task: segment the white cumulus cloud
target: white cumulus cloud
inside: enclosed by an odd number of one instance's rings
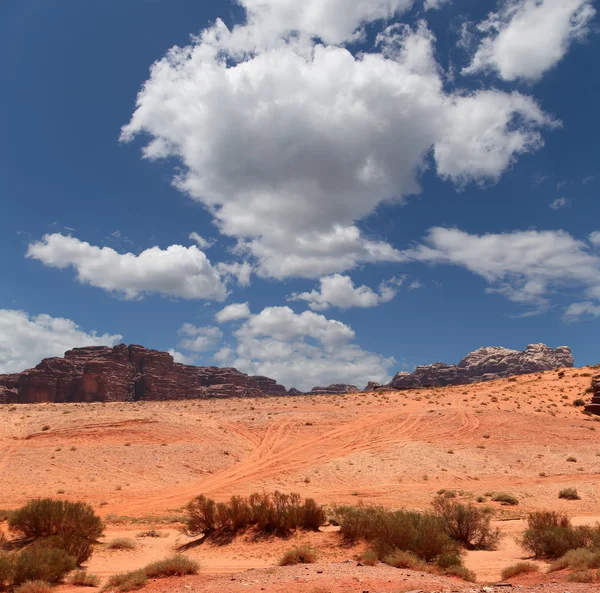
[[[210,248],[213,244],[213,242],[207,240],[197,233],[195,232],[190,233],[188,238],[196,243],[200,249],[205,249]]]
[[[180,329],[178,333],[182,338],[179,345],[182,349],[198,353],[209,351],[215,347],[220,341],[223,336],[222,331],[217,327],[210,326],[202,327],[197,327],[189,323],[185,323]]]
[[[331,307],[337,307],[341,309],[348,309],[354,307],[370,308],[390,301],[396,296],[398,288],[402,283],[402,279],[395,278],[381,284],[379,294],[366,285],[356,287],[350,277],[338,274],[334,274],[320,279],[320,288],[311,292],[295,293],[287,298],[291,301],[307,301],[312,310],[325,310]]]
[[[194,365],[196,360],[194,356],[186,355],[174,349],[169,349],[168,352],[173,358],[176,363],[187,365]]]
[[[247,318],[251,316],[251,314],[248,303],[239,303],[228,305],[214,316],[219,323],[223,323]]]
[[[62,357],[67,350],[77,347],[106,345],[111,347],[122,341],[122,336],[117,334],[99,334],[82,330],[76,323],[69,319],[52,317],[46,314],[31,316],[24,312],[16,310],[0,309],[0,373],[16,373],[35,366],[44,358],[53,357]]]
[[[349,326],[310,311],[297,314],[288,307],[269,307],[248,319],[234,334],[237,341],[235,347],[226,347],[217,353],[216,358],[220,364],[228,364],[248,374],[268,376],[277,379],[279,383],[306,391],[317,385],[336,383],[358,384],[361,388],[369,381],[387,381],[390,376],[390,369],[395,360],[364,350],[354,343],[355,333]]]
[[[490,14],[487,19],[478,25],[478,29],[484,36],[469,66],[463,70],[463,74],[471,74],[487,70],[495,70],[502,79],[512,81],[517,79],[536,80],[562,60],[572,43],[583,39],[589,31],[589,25],[595,14],[592,0],[505,0],[499,12]]]
[[[378,36],[375,51],[353,55],[347,48],[284,35],[290,26],[333,43],[346,39],[362,21],[387,17],[411,3],[392,1],[243,1],[249,11],[248,22],[229,30],[221,20],[202,32],[189,47],[173,48],[152,67],[151,74],[137,98],[137,107],[129,123],[123,127],[121,138],[125,142],[141,135],[149,139],[142,152],[148,159],[178,158],[182,165],[174,181],[177,187],[205,205],[222,233],[238,240],[235,253],[255,263],[258,275],[281,279],[292,276],[314,278],[344,272],[364,263],[399,261],[399,252],[387,243],[364,235],[355,224],[388,200],[399,202],[420,191],[419,176],[432,152],[437,174],[460,185],[497,179],[519,156],[542,147],[541,128],[556,125],[529,96],[492,90],[449,93],[444,88],[443,72],[435,60],[434,37],[423,22],[414,29],[394,24]],[[256,42],[260,30],[278,43]]]
[[[588,297],[600,300],[600,256],[592,250],[590,244],[576,239],[564,231],[518,231],[503,233],[477,235],[451,228],[434,227],[430,229],[423,243],[403,253],[408,261],[419,261],[434,264],[444,264],[460,266],[484,278],[490,285],[487,291],[499,293],[516,302],[535,306],[539,310],[544,310],[551,305],[549,296],[559,288],[578,288]]]
[[[148,293],[154,293],[187,299],[203,299],[221,301],[227,297],[227,291],[218,272],[211,264],[206,255],[195,246],[188,247],[173,245],[164,250],[157,247],[150,248],[137,255],[132,253],[120,253],[111,248],[94,246],[73,237],[56,233],[44,236],[42,240],[29,245],[27,256],[40,261],[48,266],[61,269],[72,267],[76,270],[79,282],[101,288],[109,292],[121,294],[128,298],[136,298]]]

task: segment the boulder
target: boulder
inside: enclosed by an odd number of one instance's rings
[[[286,389],[274,380],[266,377],[251,377],[232,368],[186,366],[175,362],[170,354],[134,345],[119,345],[114,347],[95,347],[77,348],[66,352],[64,357],[45,359],[34,368],[18,374],[0,375],[0,403],[76,402],[198,399],[203,398],[260,397],[275,395],[287,395]]]
[[[500,347],[483,347],[467,355],[456,365],[450,365],[443,363],[437,363],[417,367],[413,373],[399,372],[392,380],[388,387],[396,389],[408,389],[426,387],[436,387],[452,385],[462,385],[483,381],[487,381],[509,376],[533,373],[560,368],[573,368],[574,362],[570,349],[564,345],[555,349],[542,344],[529,345],[524,351],[512,350]]]
[[[591,403],[585,406],[585,411],[592,414],[600,415],[600,374],[598,374],[593,376],[591,382],[592,396]]]

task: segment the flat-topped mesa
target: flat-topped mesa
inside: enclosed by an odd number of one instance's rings
[[[592,396],[591,403],[585,406],[585,412],[597,415],[600,415],[600,374],[597,374],[592,377],[591,384]]]
[[[272,379],[265,377],[251,377],[232,368],[196,367],[176,363],[170,354],[135,345],[127,346],[122,344],[114,347],[95,347],[77,348],[66,352],[64,358],[50,358],[44,360],[34,368],[18,374],[0,375],[0,403],[77,402],[96,402],[151,400],[171,400],[288,395],[287,390]]]
[[[353,385],[339,384],[333,384],[326,387],[322,386],[317,386],[312,389],[307,395],[321,395],[338,394],[357,393],[360,391],[357,387]]]
[[[542,344],[528,345],[525,351],[512,350],[500,347],[483,347],[467,355],[456,365],[451,365],[439,363],[417,367],[413,373],[399,372],[392,380],[388,387],[399,389],[408,389],[426,387],[438,387],[452,385],[460,385],[512,376],[539,372],[561,368],[573,368],[574,361],[569,347],[563,346],[554,349]]]

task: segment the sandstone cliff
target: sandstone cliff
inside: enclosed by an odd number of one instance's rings
[[[74,402],[199,399],[205,398],[258,397],[289,394],[285,388],[267,377],[252,377],[231,368],[201,367],[188,366],[176,363],[170,354],[135,346],[119,345],[113,348],[99,347],[78,348],[66,352],[64,358],[52,358],[44,360],[34,368],[18,374],[0,375],[0,403]]]
[[[456,365],[451,365],[440,363],[417,367],[413,373],[399,372],[386,388],[405,389],[434,386],[460,385],[517,375],[532,373],[566,367],[571,368],[575,364],[569,348],[564,346],[554,349],[542,344],[529,345],[525,351],[512,350],[500,347],[483,347],[467,355]]]

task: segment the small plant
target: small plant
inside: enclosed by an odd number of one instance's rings
[[[173,576],[181,576],[197,574],[200,568],[199,563],[183,555],[175,555],[162,560],[154,562],[145,567],[144,571],[148,578],[161,578]]]
[[[586,405],[586,403],[584,399],[578,398],[573,401],[573,406],[578,407],[582,407]]]
[[[315,563],[317,560],[317,555],[314,549],[307,546],[300,547],[297,547],[287,551],[279,561],[279,566],[284,566],[295,565],[300,563],[307,564]]]
[[[69,555],[64,550],[35,544],[34,545],[21,551],[14,561],[14,571],[12,579],[14,585],[20,585],[28,581],[33,581],[40,580],[49,583],[56,583],[62,580],[65,575],[76,568],[76,561],[74,557]]]
[[[553,572],[566,569],[577,570],[592,569],[596,569],[600,568],[600,553],[585,548],[571,549],[551,564],[548,570],[549,572]]]
[[[135,541],[129,538],[117,538],[110,541],[107,545],[107,549],[114,550],[132,550],[136,549],[137,545]]]
[[[463,566],[453,566],[443,571],[444,576],[451,576],[459,578],[465,581],[474,583],[477,579],[475,573]]]
[[[96,575],[88,573],[85,571],[76,571],[71,577],[69,581],[71,585],[75,586],[84,587],[99,587],[100,579]]]
[[[416,571],[422,571],[426,569],[426,564],[415,555],[409,552],[397,550],[383,558],[384,563],[395,568],[404,569],[408,569]]]
[[[125,592],[142,588],[147,583],[147,577],[144,569],[137,570],[125,573],[121,573],[113,575],[108,579],[106,584],[103,589],[103,591],[109,591],[113,590],[121,592]]]
[[[518,499],[514,495],[507,493],[497,493],[493,495],[491,501],[498,502],[504,506],[514,506],[519,504]]]
[[[49,425],[44,425],[41,429],[41,431],[46,431],[50,430],[51,426]]]
[[[375,566],[378,562],[378,557],[375,551],[371,550],[366,550],[360,557],[360,561],[363,565],[368,566]]]
[[[53,593],[53,590],[50,584],[44,581],[40,580],[33,580],[27,581],[15,589],[14,588],[14,593]]]
[[[581,498],[575,488],[568,488],[561,490],[558,495],[558,498],[562,499],[571,500],[580,500]]]
[[[567,581],[571,582],[582,583],[590,583],[594,582],[594,576],[591,572],[587,571],[578,571],[567,575]]]
[[[567,462],[576,463],[577,461],[576,457],[570,456],[566,459]]]
[[[502,570],[501,577],[503,580],[507,580],[519,575],[524,574],[535,572],[538,572],[539,570],[538,566],[532,563],[528,562],[520,562],[513,565],[509,566]]]

